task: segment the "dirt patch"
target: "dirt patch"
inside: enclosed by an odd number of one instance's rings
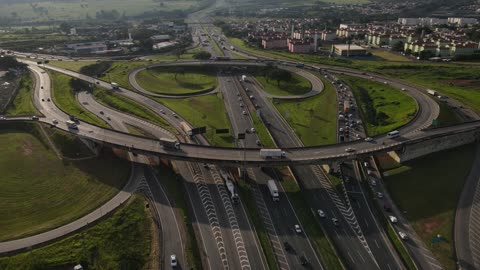
[[[421,230],[428,234],[431,234],[438,230],[442,227],[445,226],[446,220],[446,219],[438,217],[434,217],[426,219],[424,222],[423,222],[420,224]]]
[[[25,139],[24,139],[21,145],[22,145],[21,148],[23,149],[21,149],[24,156],[30,156],[33,152],[33,144],[31,140]]]
[[[459,80],[448,80],[444,81],[449,85],[454,86],[466,87],[473,88],[480,88],[480,81],[478,80],[461,80],[457,79]]]

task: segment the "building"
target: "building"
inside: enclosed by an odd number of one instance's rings
[[[309,40],[304,40],[288,39],[288,48],[289,52],[294,53],[310,53],[314,51],[314,43],[313,43]]]
[[[107,50],[107,46],[105,42],[87,42],[83,43],[76,43],[64,44],[67,48],[72,50],[76,53],[81,54],[89,54],[96,53],[100,51],[105,51]]]
[[[162,42],[154,44],[152,47],[153,50],[160,50],[174,46],[178,43],[177,42],[167,41],[166,42]]]
[[[468,55],[472,55],[478,52],[480,52],[480,47],[478,43],[470,42],[471,43],[456,44],[452,44],[452,46],[450,48],[450,54],[451,56]]]
[[[151,39],[155,42],[159,43],[161,42],[170,41],[171,38],[170,35],[153,35],[155,36],[151,36],[150,39]]]
[[[452,18],[448,18],[448,23],[451,24],[462,25],[460,26],[471,24],[477,24],[478,22],[478,20],[474,18],[468,18],[450,17]]]
[[[336,55],[348,57],[349,56],[363,56],[367,55],[367,50],[357,45],[341,44],[336,44],[334,45],[333,46],[333,51]]]
[[[262,39],[262,47],[265,49],[283,49],[288,48],[287,39],[286,37],[282,38],[266,38]]]
[[[336,33],[331,31],[323,31],[322,33],[321,31],[320,39],[324,41],[334,41],[332,40],[336,39]]]
[[[420,23],[420,19],[418,18],[398,18],[398,19],[397,23],[402,25],[411,26],[418,25]]]

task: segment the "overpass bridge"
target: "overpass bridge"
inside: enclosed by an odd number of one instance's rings
[[[396,160],[401,162],[439,151],[452,148],[477,141],[480,137],[480,120],[447,127],[414,132],[392,139],[384,135],[378,136],[371,142],[360,140],[346,143],[320,146],[289,148],[285,148],[286,157],[281,159],[265,159],[260,156],[260,148],[234,148],[207,146],[193,144],[181,143],[179,150],[164,148],[158,140],[148,138],[99,127],[85,123],[81,123],[78,130],[69,130],[64,122],[53,126],[45,117],[38,120],[28,120],[24,117],[8,118],[0,122],[39,122],[50,125],[54,128],[62,130],[105,146],[120,149],[139,154],[155,156],[166,159],[217,164],[223,166],[246,167],[274,166],[322,164],[328,164],[350,160],[367,158],[372,155],[394,151]],[[354,152],[346,152],[345,148],[354,148]]]

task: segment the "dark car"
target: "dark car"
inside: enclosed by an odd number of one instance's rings
[[[284,249],[288,252],[293,252],[293,248],[292,247],[288,242],[284,242],[283,245],[284,245]]]
[[[301,265],[306,266],[308,265],[308,261],[305,256],[301,255],[303,256],[300,256],[300,259]]]

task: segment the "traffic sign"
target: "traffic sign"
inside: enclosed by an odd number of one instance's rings
[[[229,129],[216,129],[216,134],[224,134],[229,133]]]
[[[241,140],[239,139],[245,139],[245,133],[238,133],[237,135],[237,139]]]
[[[194,128],[191,130],[192,134],[192,136],[195,135],[199,134],[203,134],[206,133],[206,127],[204,126],[205,127],[200,127]]]

